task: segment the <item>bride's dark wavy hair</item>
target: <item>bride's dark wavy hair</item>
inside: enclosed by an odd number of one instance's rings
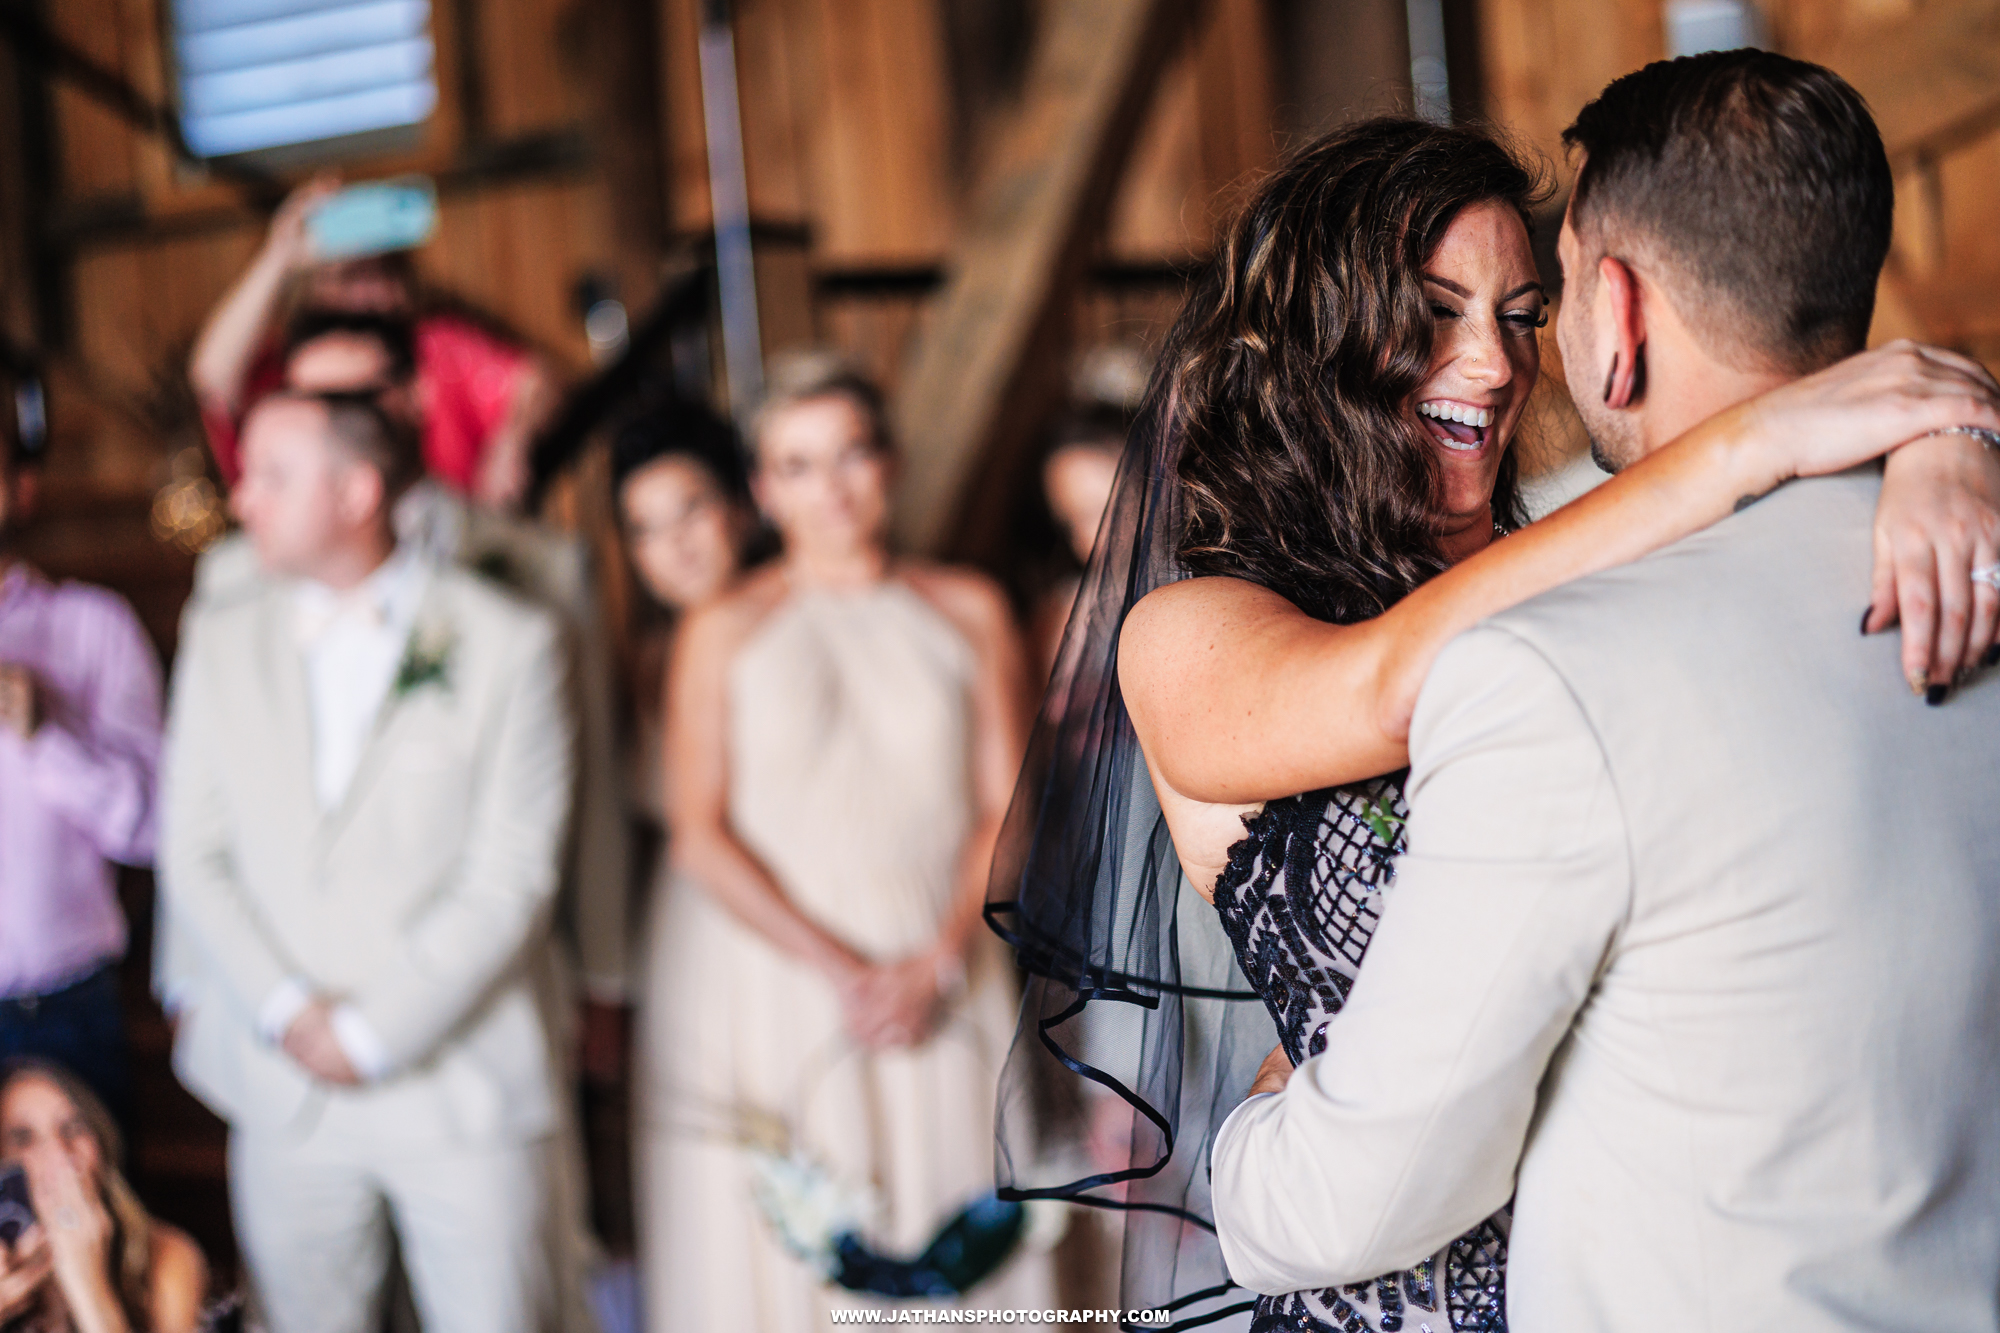
[[[1544,176],[1486,131],[1381,117],[1335,130],[1295,153],[1261,184],[1232,224],[1168,338],[1162,358],[1182,515],[1177,556],[1193,573],[1240,577],[1270,588],[1316,618],[1344,623],[1373,617],[1445,566],[1439,544],[1440,476],[1433,442],[1411,411],[1410,398],[1427,376],[1435,324],[1420,275],[1454,218],[1467,206],[1496,200],[1515,208],[1532,229],[1531,211],[1549,195]],[[1509,448],[1492,498],[1496,521],[1519,525],[1515,457]]]

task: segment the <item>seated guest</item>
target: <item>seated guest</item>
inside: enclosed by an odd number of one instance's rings
[[[230,1188],[238,1236],[270,1333],[364,1328],[383,1284],[392,1225],[427,1333],[534,1333],[556,1327],[551,1186],[560,1080],[538,991],[573,771],[561,641],[553,621],[475,577],[397,545],[389,509],[421,469],[416,439],[367,397],[279,393],[258,404],[245,423],[245,472],[232,500],[268,576],[245,595],[200,606],[187,618],[173,693],[162,797],[161,886],[193,966],[182,993],[174,1063],[185,1083],[230,1124]]]
[[[78,1072],[103,1101],[123,1112],[126,1102],[125,1042],[115,971],[128,939],[109,862],[147,864],[154,844],[153,792],[160,733],[160,679],[154,653],[129,605],[108,590],[75,583],[51,584],[21,558],[18,543],[22,479],[5,436],[0,434],[0,1058],[34,1055],[59,1060]]]
[[[122,1139],[104,1105],[79,1078],[55,1063],[25,1059],[8,1065],[0,1076],[0,1174],[19,1166],[24,1172],[36,1221],[0,1248],[0,1328],[10,1333],[191,1333],[198,1326],[208,1281],[208,1267],[196,1242],[180,1230],[149,1216],[118,1168]]]
[[[233,486],[241,470],[239,431],[246,409],[285,380],[277,335],[290,311],[305,309],[400,318],[412,323],[415,376],[424,402],[423,456],[429,473],[484,505],[516,509],[526,492],[528,445],[556,402],[553,378],[542,358],[464,313],[424,299],[408,252],[326,262],[313,253],[307,218],[339,185],[325,176],[300,188],[277,210],[260,253],[208,318],[192,350],[189,369],[216,464],[224,482]]]

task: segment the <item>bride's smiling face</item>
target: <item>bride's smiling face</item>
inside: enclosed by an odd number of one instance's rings
[[[1501,462],[1540,370],[1537,330],[1545,320],[1545,300],[1526,227],[1513,207],[1499,200],[1470,205],[1456,216],[1425,267],[1422,281],[1436,326],[1429,375],[1410,401],[1412,409],[1437,445],[1444,485],[1446,550],[1455,558],[1483,545],[1491,522],[1489,506]]]

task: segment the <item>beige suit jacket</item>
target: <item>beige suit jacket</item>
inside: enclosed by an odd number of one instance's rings
[[[170,714],[159,865],[163,898],[198,966],[186,978],[174,1063],[184,1082],[233,1125],[306,1134],[324,1127],[386,1147],[511,1142],[549,1132],[556,1120],[551,1042],[535,997],[573,775],[563,647],[552,620],[457,570],[434,570],[411,640],[443,647],[444,679],[393,687],[342,806],[323,814],[312,789],[308,694],[289,593],[278,585],[196,611],[185,625]],[[353,1002],[384,1044],[397,1072],[379,1084],[349,1092],[318,1083],[254,1030],[259,1008],[288,976]]]
[[[1269,1293],[1355,1281],[1417,1261],[1516,1197],[1508,1304],[1514,1333],[1728,1330],[1994,1330],[2000,1324],[2000,680],[1988,671],[1941,708],[1927,708],[1900,685],[1895,635],[1859,638],[1877,481],[1855,474],[1792,485],[1713,529],[1638,564],[1576,583],[1492,620],[1447,648],[1423,692],[1412,736],[1410,845],[1348,1007],[1283,1094],[1251,1099],[1226,1121],[1213,1152],[1215,1214],[1232,1275]]]
[[[616,731],[616,709],[610,651],[583,542],[537,523],[475,506],[433,481],[398,508],[415,530],[404,534],[433,556],[491,579],[556,616],[571,656],[571,707],[577,722],[578,747],[571,826],[564,858],[564,882],[556,917],[557,935],[591,999],[626,1003],[631,995],[634,954],[631,833],[625,816],[625,778]],[[193,608],[219,604],[255,594],[265,580],[249,541],[234,533],[209,548],[197,563]],[[176,990],[182,967],[169,932],[161,932],[156,953],[157,988],[164,996]]]

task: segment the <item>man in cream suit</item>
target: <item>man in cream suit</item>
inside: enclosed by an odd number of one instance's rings
[[[382,1284],[391,1221],[429,1333],[528,1333],[553,1327],[548,1185],[559,1092],[553,1051],[537,992],[573,774],[563,648],[552,620],[475,579],[396,546],[389,507],[420,470],[414,436],[364,397],[280,395],[257,407],[245,427],[246,472],[233,501],[271,578],[252,595],[207,606],[187,620],[174,686],[163,794],[162,892],[197,966],[185,980],[174,1062],[183,1080],[231,1125],[230,1184],[239,1238],[273,1333],[362,1333]]]
[[[1323,1052],[1286,1079],[1281,1053],[1219,1133],[1213,1152],[1214,1210],[1231,1275],[1269,1294],[1359,1281],[1418,1262],[1515,1198],[1506,1312],[1514,1333],[1716,1330],[1990,1332],[2000,1323],[2000,681],[1980,668],[1938,708],[1900,688],[1895,636],[1857,636],[1879,480],[1868,470],[1788,484],[1714,528],[1637,564],[1580,581],[1492,619],[1445,650],[1425,687],[1412,730],[1409,844],[1358,983]],[[1567,376],[1603,461],[1624,466],[1707,417],[1853,352],[1864,339],[1889,231],[1892,185],[1878,134],[1857,94],[1830,72],[1760,52],[1733,52],[1648,67],[1611,85],[1566,136],[1584,156],[1560,244],[1567,284],[1559,329]],[[1991,393],[1965,392],[1967,366],[1942,362],[1936,400],[1905,403],[1912,435],[1957,422],[1998,426]],[[1931,355],[1906,347],[1835,365],[1806,388],[1831,400],[1886,359]],[[1961,644],[1968,615],[1983,649],[1996,607],[1986,585],[1973,606],[1945,608]],[[1982,486],[2000,482],[1974,441],[1947,436],[1907,447],[1965,450]],[[1982,525],[1963,558],[1992,567],[1993,533]],[[1430,1328],[1498,1326],[1439,1313]]]

